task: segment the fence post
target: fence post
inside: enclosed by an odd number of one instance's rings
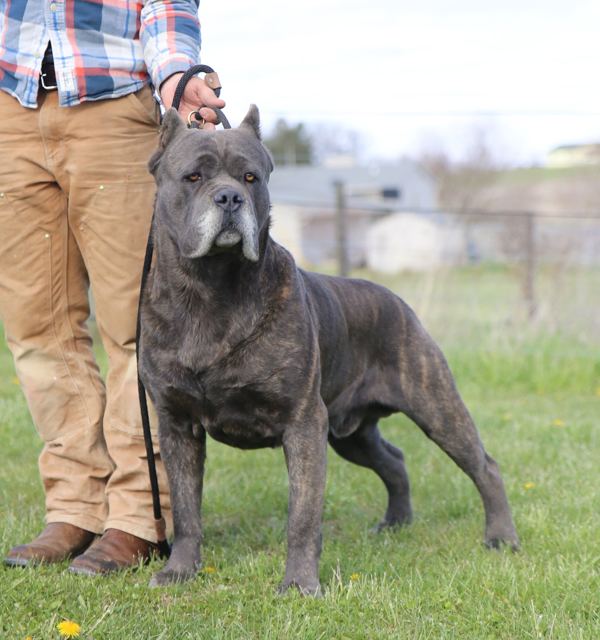
[[[338,275],[346,277],[349,273],[349,267],[347,233],[347,215],[345,185],[343,181],[335,181],[334,184],[336,199],[336,236],[338,271]]]
[[[525,260],[524,279],[523,286],[528,318],[531,320],[535,315],[537,308],[536,301],[535,280],[536,262],[537,264],[535,229],[535,215],[532,211],[525,214]]]

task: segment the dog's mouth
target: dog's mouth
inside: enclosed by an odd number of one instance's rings
[[[238,230],[234,229],[227,229],[220,232],[215,239],[214,244],[216,247],[224,249],[232,248],[238,244],[242,241],[242,235]]]
[[[254,262],[258,261],[258,235],[255,221],[249,210],[244,210],[237,219],[225,224],[217,234],[212,243],[209,254],[213,255],[217,253],[231,252],[235,253],[239,253],[249,260]]]
[[[237,229],[227,229],[220,232],[216,237],[212,245],[206,255],[211,256],[221,255],[227,253],[231,253],[243,255],[243,236]]]

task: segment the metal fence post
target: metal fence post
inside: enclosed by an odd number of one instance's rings
[[[335,181],[334,186],[336,194],[336,228],[338,275],[347,277],[349,273],[348,244],[347,237],[347,215],[345,185],[343,181]]]
[[[533,319],[537,311],[535,284],[535,275],[537,259],[536,252],[535,223],[535,214],[528,211],[525,215],[525,263],[523,288],[527,311],[528,319]]]

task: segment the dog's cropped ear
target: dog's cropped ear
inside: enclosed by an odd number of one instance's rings
[[[176,136],[179,131],[184,130],[186,127],[178,113],[174,108],[170,108],[165,114],[162,122],[159,140],[159,146],[150,159],[148,165],[149,170],[152,174],[156,171],[160,159],[164,151],[169,144]]]
[[[159,144],[160,148],[164,150],[180,131],[184,131],[186,127],[183,121],[175,108],[171,108],[166,111],[162,123]]]
[[[254,133],[259,140],[261,139],[260,126],[260,118],[259,111],[256,105],[252,104],[249,109],[244,119],[240,125],[240,128],[249,130]]]

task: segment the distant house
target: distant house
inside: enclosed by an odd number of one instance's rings
[[[368,230],[373,223],[393,211],[404,210],[434,210],[437,204],[435,183],[432,178],[414,162],[407,160],[392,162],[357,165],[346,160],[325,166],[287,166],[276,168],[270,179],[273,224],[272,231],[274,238],[289,249],[300,263],[316,265],[334,261],[336,257],[336,194],[334,183],[343,182],[346,199],[348,250],[351,266],[358,266],[366,263],[367,245],[366,240]]]
[[[552,168],[562,168],[592,165],[600,165],[600,143],[594,144],[566,145],[555,148],[549,152],[546,162],[546,166]]]
[[[468,240],[460,220],[440,213],[432,214],[392,213],[372,225],[367,234],[366,241],[367,252],[366,263],[371,270],[387,273],[394,273],[405,270],[414,271],[428,271],[446,265],[465,263],[468,256]]]

